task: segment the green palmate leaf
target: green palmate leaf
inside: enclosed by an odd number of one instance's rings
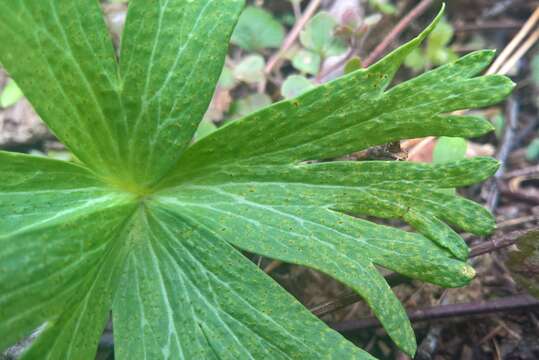
[[[126,284],[119,289],[113,308],[115,337],[118,349],[116,354],[120,359],[159,358],[208,359],[213,358],[241,359],[282,358],[315,358],[327,351],[327,346],[331,346],[331,354],[336,357],[359,357],[370,358],[367,354],[355,349],[339,335],[331,331],[320,321],[310,314],[295,300],[232,247],[222,240],[220,230],[205,226],[189,214],[178,215],[157,199],[137,213],[133,230],[125,241],[133,247],[128,257],[121,283]],[[305,339],[317,339],[317,343],[305,342]]]
[[[88,171],[81,167],[64,162],[0,152],[0,172],[2,179],[0,185],[0,348],[7,346],[46,321],[54,321],[65,311],[66,299],[75,298],[82,292],[88,279],[94,280],[91,274],[107,253],[124,220],[133,210],[133,206],[129,204],[132,197],[124,193],[116,193],[107,188]],[[101,331],[98,326],[94,331]]]
[[[190,176],[187,184],[165,191],[159,201],[176,214],[188,214],[241,248],[275,258],[316,268],[331,275],[355,289],[367,300],[396,342],[408,351],[413,352],[413,339],[403,310],[373,266],[377,264],[419,279],[450,287],[463,286],[473,277],[473,270],[464,263],[454,259],[449,251],[437,246],[426,238],[450,249],[462,259],[468,254],[466,245],[442,220],[455,224],[471,232],[486,233],[493,227],[492,219],[482,207],[457,197],[437,192],[437,188],[460,186],[476,182],[491,175],[497,167],[497,163],[488,158],[441,166],[418,165],[409,163],[395,164],[384,162],[352,163],[337,163],[297,166],[229,166],[221,171],[215,170],[208,175]],[[388,217],[401,217],[425,234],[427,238],[351,218],[341,212]],[[222,178],[235,179],[231,183]]]
[[[123,84],[122,94],[125,117],[118,125],[120,129],[118,138],[122,154],[127,158],[127,163],[135,183],[151,183],[165,175],[180,157],[182,149],[187,147],[210,102],[216,82],[221,74],[229,38],[243,5],[243,0],[152,1],[132,0],[130,4],[120,58],[120,72]]]
[[[69,302],[63,304],[62,313],[56,318],[48,323],[44,332],[24,355],[24,359],[91,359],[94,355],[102,333],[108,319],[115,289],[119,286],[119,276],[123,266],[126,255],[127,249],[120,241],[122,239],[109,239],[107,246],[100,259],[84,276],[75,294],[71,297]],[[115,234],[116,238],[120,235],[120,231]]]
[[[304,160],[332,158],[370,147],[401,139],[432,135],[470,137],[477,136],[493,130],[492,125],[482,117],[447,115],[452,111],[472,107],[484,106],[500,101],[510,92],[513,86],[511,81],[502,76],[473,77],[489,63],[493,56],[493,51],[479,51],[466,56],[454,63],[441,67],[387,90],[388,85],[403,59],[422,39],[423,35],[394,52],[365,71],[359,70],[331,83],[321,86],[295,99],[281,102],[232,124],[205,141],[188,149],[182,160],[184,170],[196,167],[235,162],[290,163]],[[290,114],[294,114],[294,121],[284,121],[290,119]],[[240,141],[229,142],[231,136]],[[365,137],[358,134],[370,134]]]
[[[241,249],[320,270],[355,290],[371,307],[393,340],[411,356],[415,351],[415,339],[404,309],[378,271],[378,266],[445,287],[465,286],[475,273],[465,261],[469,249],[453,228],[487,235],[495,225],[491,215],[479,205],[442,190],[479,182],[492,174],[499,164],[485,157],[435,165],[398,162],[318,162],[396,140],[422,136],[475,137],[493,129],[489,122],[478,117],[450,115],[451,111],[489,105],[503,99],[514,85],[502,76],[475,77],[492,60],[492,52],[480,51],[389,89],[393,77],[407,55],[421,44],[440,17],[421,35],[372,66],[250,114],[190,144],[220,76],[229,37],[243,1],[191,0],[131,1],[119,62],[115,57],[96,1],[0,1],[0,60],[56,135],[70,147],[84,165],[0,152],[0,348],[7,347],[45,323],[45,330],[24,356],[28,359],[94,359],[99,338],[112,308],[116,358],[158,358],[371,358],[319,321],[240,253]],[[410,233],[356,217],[401,218],[417,231]]]
[[[15,80],[37,111],[55,134],[82,160],[95,169],[103,172],[112,162],[119,164],[121,158],[114,133],[109,119],[116,119],[120,109],[117,95],[118,80],[112,44],[106,31],[98,4],[94,1],[71,2],[66,0],[60,1],[0,1],[0,41],[4,46],[1,52],[1,62]]]
[[[53,131],[78,157],[97,173],[113,179],[123,187],[137,188],[137,192],[145,192],[144,188],[162,177],[176,162],[184,148],[188,145],[211,99],[216,80],[220,75],[228,45],[228,39],[244,0],[210,1],[130,1],[125,33],[122,43],[121,61],[119,66],[97,1],[41,0],[0,2],[0,43],[8,45],[2,51],[2,62],[41,116]]]

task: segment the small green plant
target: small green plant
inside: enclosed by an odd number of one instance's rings
[[[417,72],[454,61],[459,57],[448,46],[451,41],[453,40],[454,30],[450,23],[443,18],[427,38],[425,49],[417,48],[409,54],[405,61],[405,65],[409,67],[414,71]]]
[[[281,90],[282,95],[286,98],[293,98],[298,96],[314,87],[314,84],[308,79],[303,76],[299,75],[290,75],[283,83]]]
[[[450,115],[451,111],[489,105],[505,98],[514,84],[503,76],[474,77],[493,59],[492,51],[480,51],[390,88],[391,80],[405,59],[433,29],[440,16],[422,34],[373,65],[232,122],[190,146],[220,76],[232,31],[244,0],[179,0],[157,1],[131,0],[119,60],[115,54],[97,0],[21,0],[0,2],[0,60],[49,127],[80,160],[79,164],[0,151],[0,346],[1,350],[45,324],[44,331],[24,355],[25,359],[93,359],[100,336],[112,309],[115,355],[118,359],[294,358],[371,358],[325,325],[240,253],[239,249],[317,269],[348,285],[365,299],[397,345],[411,356],[417,347],[407,314],[376,266],[446,287],[464,286],[475,274],[466,261],[469,247],[447,223],[474,234],[488,234],[494,227],[493,218],[482,206],[441,190],[483,181],[497,169],[497,161],[485,157],[436,165],[380,161],[317,162],[401,139],[426,136],[474,137],[493,130],[490,123],[479,117]],[[360,219],[356,216],[403,219],[418,232],[409,232]]]
[[[6,108],[11,106],[15,104],[25,96],[20,89],[14,81],[10,80],[4,88],[0,92],[0,108]]]
[[[322,11],[309,20],[300,35],[300,41],[304,48],[299,50],[292,58],[292,64],[298,70],[307,74],[316,75],[320,70],[320,66],[327,57],[340,55],[346,52],[346,43],[340,38],[335,35],[338,25],[337,21],[328,13]]]
[[[380,11],[385,14],[394,14],[396,13],[396,9],[395,7],[390,1],[386,0],[369,0],[369,3],[371,7]]]
[[[247,51],[257,51],[266,48],[278,48],[284,40],[285,32],[283,25],[273,18],[272,14],[261,8],[252,6],[248,6],[242,13],[231,39],[232,43]]]

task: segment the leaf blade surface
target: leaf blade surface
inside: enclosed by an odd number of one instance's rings
[[[224,0],[183,1],[177,0],[155,1],[135,0],[130,2],[120,58],[120,71],[123,81],[122,97],[126,115],[121,148],[127,157],[126,162],[135,181],[147,185],[159,180],[174,166],[182,152],[189,144],[210,102],[222,70],[230,36],[245,0]]]
[[[446,115],[455,110],[486,106],[500,101],[513,89],[513,82],[502,76],[473,77],[492,60],[493,52],[483,51],[470,54],[453,63],[441,67],[384,91],[405,56],[428,31],[366,70],[359,70],[332,82],[318,87],[297,98],[280,102],[221,128],[212,135],[193,145],[185,154],[178,165],[176,172],[189,171],[194,168],[235,162],[283,164],[340,157],[373,146],[404,139],[427,136],[475,137],[493,130],[492,125],[483,119],[471,116]],[[236,142],[229,142],[230,138],[240,139]]]
[[[119,359],[172,357],[183,358],[222,358],[226,359],[249,358],[289,358],[306,359],[316,357],[323,353],[328,358],[350,357],[367,360],[371,357],[325,326],[238,252],[219,238],[209,229],[182,216],[178,216],[161,207],[159,202],[139,211],[137,230],[133,231],[130,241],[136,244],[128,257],[121,288],[116,297],[113,309],[115,337]]]
[[[112,175],[113,163],[117,172],[122,170],[121,154],[117,142],[113,120],[122,117],[122,108],[118,92],[120,84],[113,48],[98,3],[91,0],[72,1],[66,0],[35,0],[27,1],[17,0],[0,2],[0,42],[4,45],[0,55],[0,61],[20,87],[37,112],[57,137],[80,159],[95,171],[105,175]]]
[[[66,299],[74,296],[87,272],[92,270],[106,251],[109,241],[114,238],[120,225],[132,210],[131,197],[116,192],[104,186],[93,174],[83,167],[59,161],[23,155],[0,152],[0,324],[0,347],[4,347],[26,335],[43,323],[55,319],[63,312]]]
[[[464,242],[444,221],[450,221],[476,232],[491,230],[493,224],[491,215],[479,206],[454,196],[435,192],[440,188],[467,184],[489,177],[497,169],[497,162],[486,157],[473,160],[434,166],[426,164],[380,162],[343,162],[287,166],[229,166],[218,171],[201,174],[198,178],[189,173],[178,187],[166,189],[156,194],[157,205],[179,216],[189,217],[193,222],[212,231],[224,240],[244,250],[288,262],[303,265],[322,271],[354,289],[366,300],[396,343],[410,354],[415,353],[415,340],[404,310],[374,266],[378,265],[418,279],[449,287],[466,285],[474,275],[473,269],[460,259],[467,259],[468,248]],[[417,229],[423,236],[354,218],[346,214],[368,215],[386,218],[401,218]],[[393,164],[399,171],[391,170]]]

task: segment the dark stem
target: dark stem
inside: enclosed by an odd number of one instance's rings
[[[409,317],[412,322],[416,322],[465,316],[469,316],[489,314],[498,312],[517,311],[539,308],[539,300],[527,294],[521,294],[493,300],[485,302],[476,302],[456,304],[443,305],[407,311]],[[381,326],[378,320],[373,317],[363,319],[346,321],[338,323],[330,324],[332,328],[342,333],[351,334],[360,330]]]
[[[515,244],[518,240],[526,231],[515,231],[505,235],[501,239],[494,237],[487,241],[485,241],[471,248],[470,258],[472,258],[495,251],[504,248],[508,247]]]

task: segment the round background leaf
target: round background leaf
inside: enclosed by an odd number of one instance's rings
[[[280,47],[285,35],[284,27],[268,12],[261,8],[250,6],[245,9],[240,17],[231,39],[232,43],[248,51],[254,51],[266,48],[276,48]]]
[[[391,15],[395,14],[397,10],[395,6],[388,2],[388,0],[370,0],[369,2],[372,7],[377,10],[387,15]]]
[[[415,72],[418,72],[425,68],[427,64],[427,61],[421,49],[417,48],[416,48],[406,57],[405,61],[405,65],[411,69]]]
[[[539,159],[539,138],[536,138],[529,144],[526,150],[526,156],[527,160],[532,161]]]
[[[228,90],[232,89],[236,84],[236,83],[233,72],[229,67],[225,66],[221,74],[218,84],[219,87],[223,89]]]
[[[303,76],[299,75],[290,75],[285,81],[282,86],[281,91],[282,95],[286,98],[292,98],[298,96],[307,91],[313,88],[314,86],[308,79]]]
[[[300,49],[294,56],[292,60],[292,65],[298,70],[304,73],[315,75],[319,72],[321,60],[319,54],[305,49]]]
[[[247,96],[234,102],[232,111],[232,115],[229,119],[236,119],[241,118],[250,114],[272,103],[271,98],[265,94],[255,93],[255,94]]]
[[[21,90],[16,83],[11,79],[7,84],[3,90],[0,95],[0,108],[6,108],[11,106],[16,103],[24,96]]]
[[[348,74],[357,70],[359,70],[363,68],[361,59],[357,56],[352,58],[345,64],[344,70],[344,74]]]
[[[466,154],[467,148],[467,142],[464,138],[448,137],[440,137],[434,150],[433,155],[433,163],[446,163],[460,160],[464,159]]]
[[[343,40],[335,36],[335,30],[337,23],[335,19],[327,12],[320,12],[309,21],[300,35],[300,40],[304,47],[317,53],[322,57],[326,57],[340,55],[346,51],[346,45]]]
[[[264,70],[265,62],[263,57],[256,54],[245,57],[235,68],[234,71],[234,76],[239,80],[249,83],[256,83],[262,81],[264,78]]]

